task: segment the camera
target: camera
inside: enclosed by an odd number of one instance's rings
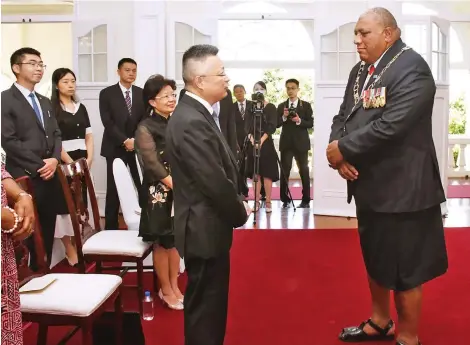
[[[257,93],[253,93],[251,97],[253,102],[259,102],[263,103],[264,101],[264,94],[261,92],[255,92]]]
[[[296,110],[297,109],[291,108],[289,109],[288,110],[288,114],[287,118],[290,119],[295,117],[296,115]]]

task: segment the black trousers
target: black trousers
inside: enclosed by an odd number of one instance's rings
[[[126,154],[120,157],[106,158],[107,164],[107,189],[106,193],[105,216],[105,230],[117,230],[119,223],[118,219],[120,203],[113,174],[113,162],[115,158],[120,158],[129,168],[135,185],[138,191],[141,187],[141,183],[137,167],[135,152],[126,152]]]
[[[184,321],[185,345],[223,345],[226,329],[228,305],[229,282],[230,268],[230,257],[229,253],[225,253],[216,258],[206,259],[197,258],[185,259],[188,281],[185,293],[184,308]]]
[[[50,265],[54,240],[57,212],[57,208],[56,201],[63,200],[63,196],[56,193],[63,193],[60,184],[57,173],[55,173],[53,178],[45,182],[39,175],[32,179],[33,190],[39,221],[41,228],[41,232],[43,240],[45,253],[46,253],[48,266]],[[35,272],[37,268],[37,261],[34,241],[34,237],[30,236],[26,241],[26,244],[30,252],[31,257],[30,266]]]
[[[280,198],[282,202],[289,202],[290,198],[287,191],[288,185],[286,181],[288,182],[290,173],[292,168],[292,161],[295,157],[301,179],[302,185],[302,202],[310,202],[310,180],[308,162],[308,151],[304,151],[300,152],[294,149],[287,149],[281,151],[281,164],[283,173],[285,173],[286,179],[284,179],[281,175],[280,184]]]

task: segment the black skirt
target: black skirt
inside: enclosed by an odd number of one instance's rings
[[[279,171],[279,167],[277,159],[277,154],[274,143],[270,136],[263,144],[260,149],[259,166],[259,175],[270,179],[274,182],[278,181],[280,176]],[[253,146],[251,142],[247,145],[247,149],[245,153],[246,160],[245,163],[245,177],[253,180],[254,170],[254,153]]]
[[[377,284],[391,290],[404,291],[412,289],[445,273],[448,267],[448,262],[440,204],[431,208],[421,211],[405,213],[379,213],[368,210],[357,210],[358,225],[361,247],[366,268],[369,275]]]
[[[173,191],[165,188],[163,184],[160,182],[156,184],[146,185],[142,187],[147,189],[147,204],[142,207],[139,230],[139,236],[142,237],[143,241],[155,243],[166,249],[170,249],[175,247],[173,231],[173,219],[171,216],[171,212],[173,201]]]

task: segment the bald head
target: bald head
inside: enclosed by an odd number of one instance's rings
[[[398,27],[395,17],[387,9],[380,7],[376,7],[368,10],[360,16],[355,28],[355,43],[361,59],[367,63],[373,63],[379,59],[382,54],[399,39],[401,35],[401,31]]]
[[[388,10],[384,8],[380,7],[376,7],[368,10],[360,17],[372,15],[375,16],[376,20],[385,28],[398,29],[397,21],[396,20],[392,13]]]

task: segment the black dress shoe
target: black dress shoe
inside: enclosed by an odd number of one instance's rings
[[[345,342],[353,342],[376,341],[389,341],[394,340],[394,334],[387,334],[392,329],[394,324],[392,320],[390,320],[386,327],[382,328],[369,319],[369,320],[362,322],[358,327],[352,327],[344,328],[340,334],[339,339]],[[368,334],[364,332],[364,328],[367,324],[377,332],[377,334]]]
[[[290,203],[291,202],[283,202],[282,208],[288,208]]]
[[[398,342],[397,340],[396,345],[408,345],[406,344],[405,344],[399,341]],[[418,345],[422,345],[421,344],[418,340]]]
[[[310,208],[310,203],[308,202],[304,202],[302,201],[298,206],[297,208]]]

